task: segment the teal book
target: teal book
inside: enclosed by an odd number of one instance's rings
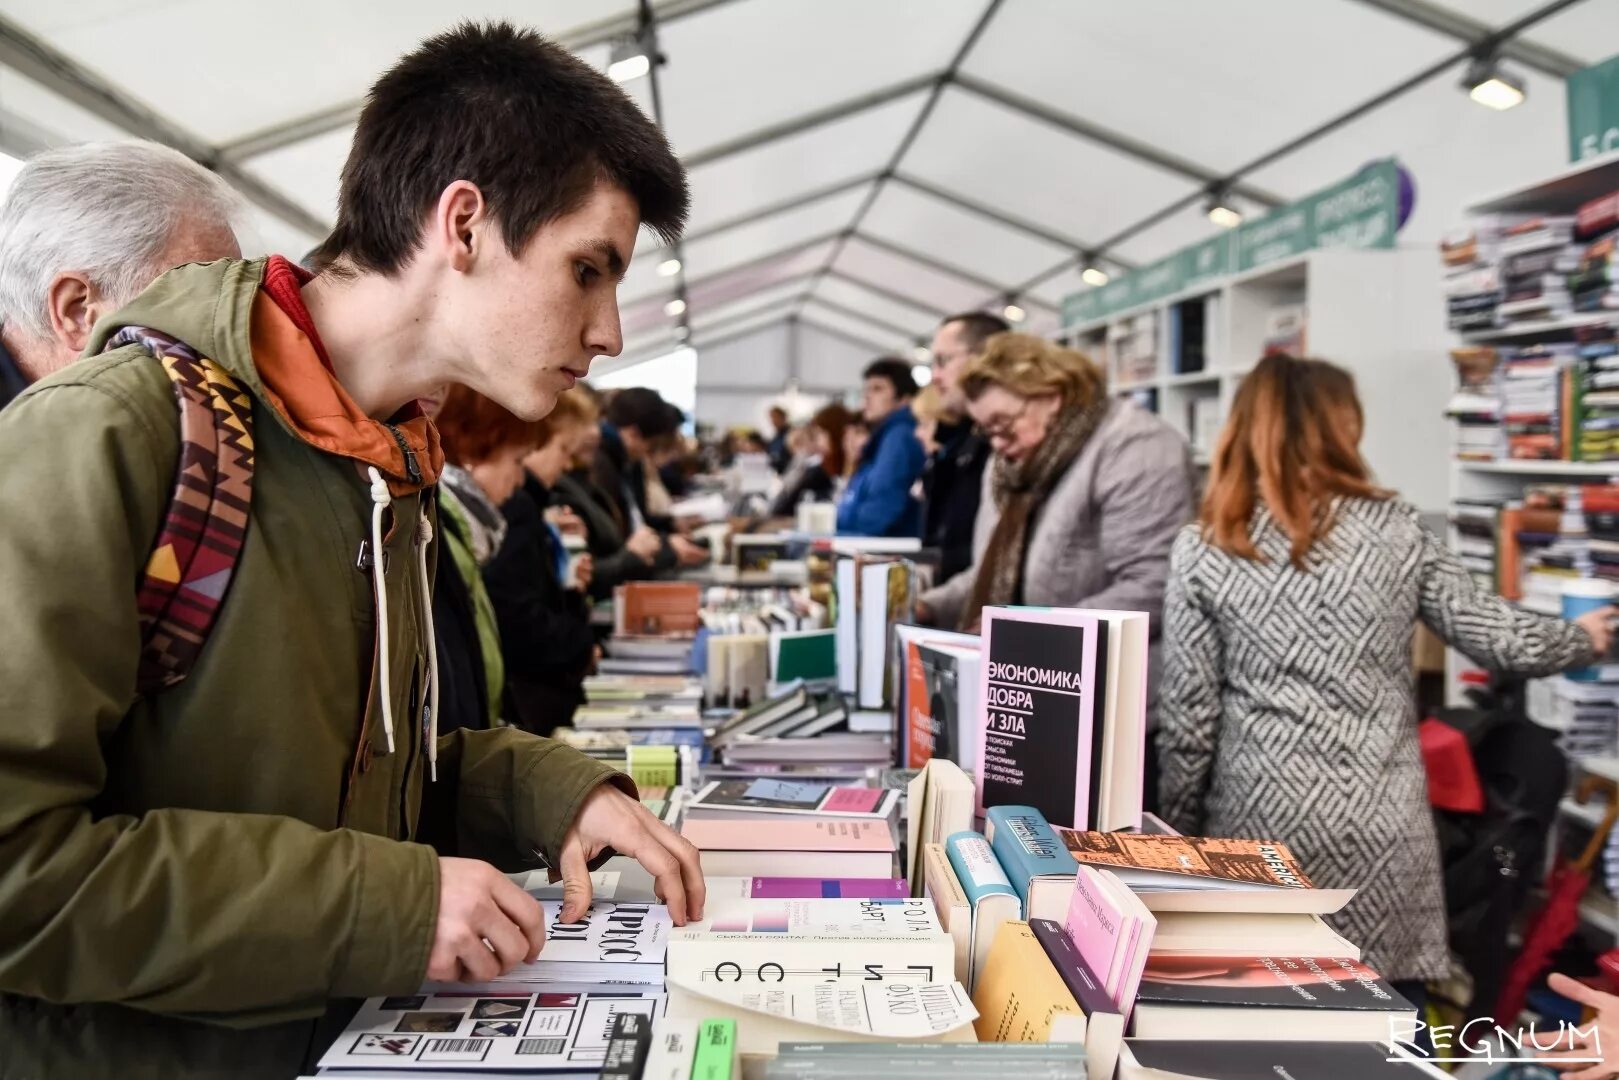
[[[1048,918],[1060,922],[1065,918],[1079,865],[1042,813],[1031,806],[997,806],[988,809],[985,816],[986,831],[992,850],[1021,900],[1025,919]]]

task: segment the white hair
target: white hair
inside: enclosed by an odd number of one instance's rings
[[[41,340],[52,336],[46,296],[52,278],[64,271],[83,272],[114,307],[128,303],[167,267],[158,263],[182,221],[233,233],[244,212],[241,199],[225,181],[174,149],[153,142],[123,141],[79,144],[45,151],[31,159],[18,174],[0,206],[0,321]]]

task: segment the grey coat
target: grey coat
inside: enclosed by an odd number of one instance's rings
[[[1288,539],[1264,509],[1256,513],[1251,534],[1262,561],[1236,557],[1205,542],[1197,527],[1186,529],[1175,545],[1166,616],[1167,664],[1159,738],[1162,814],[1177,829],[1201,835],[1276,840],[1287,844],[1317,887],[1359,889],[1354,899],[1328,922],[1361,948],[1365,962],[1391,980],[1443,978],[1449,968],[1440,860],[1418,739],[1411,656],[1412,630],[1419,619],[1444,640],[1488,668],[1540,675],[1591,662],[1592,639],[1574,624],[1520,610],[1478,584],[1444,543],[1420,525],[1416,510],[1403,502],[1348,499],[1340,502],[1334,528],[1311,549],[1302,572],[1290,564]]]
[[[1155,698],[1158,679],[1158,638],[1171,550],[1176,534],[1194,515],[1194,473],[1187,442],[1160,418],[1125,400],[1114,400],[1093,435],[1032,517],[1023,573],[1023,602],[1030,605],[1140,611],[1150,614],[1152,654],[1149,664],[1149,692]],[[982,496],[974,531],[974,566],[921,596],[939,625],[955,627],[966,604],[999,515],[993,496],[994,460],[983,472]]]

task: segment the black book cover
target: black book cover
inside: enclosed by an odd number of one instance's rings
[[[1401,1012],[1415,1010],[1388,984],[1362,962],[1346,958],[1273,957],[1257,958],[1150,955],[1136,999],[1143,1004],[1238,1006]]]
[[[643,1073],[650,1046],[652,1021],[650,1017],[637,1013],[624,1012],[617,1015],[613,1021],[600,1075],[601,1080],[638,1080]]]
[[[1053,825],[1074,825],[1079,776],[1095,776],[1093,762],[1080,760],[1083,732],[1090,729],[1093,755],[1100,752],[1100,733],[1094,729],[1093,712],[1096,702],[1104,699],[1094,675],[1085,671],[1085,638],[1095,627],[997,618],[991,623],[985,647],[986,687],[982,791],[983,806],[1027,805],[1035,808]]]
[[[1420,1066],[1408,1061],[1387,1061],[1393,1054],[1381,1043],[1260,1042],[1256,1041],[1184,1040],[1130,1040],[1125,1043],[1138,1063],[1146,1068],[1210,1080],[1394,1080],[1413,1080],[1430,1074]]]

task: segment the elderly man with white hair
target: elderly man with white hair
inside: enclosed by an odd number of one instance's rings
[[[128,303],[164,272],[180,264],[241,256],[234,226],[242,211],[240,199],[222,179],[171,148],[149,142],[130,141],[80,144],[46,151],[31,159],[16,177],[0,208],[0,408],[29,384],[73,362],[85,348],[96,320]]]

